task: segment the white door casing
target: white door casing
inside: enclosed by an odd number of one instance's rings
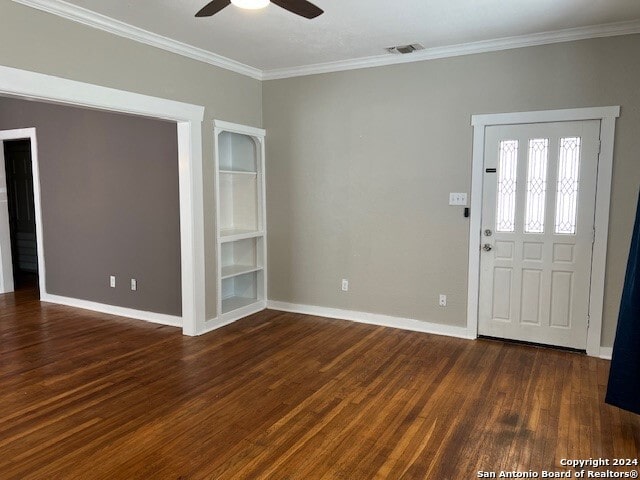
[[[589,298],[590,322],[587,337],[587,353],[592,356],[606,356],[607,349],[600,349],[601,338],[609,216],[616,117],[620,116],[620,106],[569,109],[473,115],[471,123],[474,127],[470,226],[467,319],[467,330],[469,338],[476,338],[478,334],[480,270],[481,250],[481,214],[483,193],[485,136],[487,129],[493,125],[506,125],[591,120],[599,120],[601,148],[597,176],[597,191],[595,211],[595,236],[591,268],[591,286]]]
[[[39,291],[45,293],[45,263],[42,228],[42,221],[40,187],[40,180],[36,128],[27,128],[0,131],[0,257],[1,261],[0,282],[0,293],[8,293],[14,290],[12,259],[8,210],[4,149],[4,140],[14,140],[29,139],[31,147],[31,156],[36,234],[36,242],[38,269]]]
[[[8,204],[6,178],[3,142],[0,141],[0,294],[8,293],[14,291],[14,285],[12,267],[12,258]]]
[[[586,350],[590,287],[600,121],[591,121],[494,126],[486,129],[482,221],[482,244],[480,287],[479,334],[484,335]]]

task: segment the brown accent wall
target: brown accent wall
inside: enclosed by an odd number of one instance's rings
[[[36,127],[40,175],[47,292],[52,294],[170,315],[181,315],[181,283],[177,135],[175,123],[158,120],[23,100],[0,98],[0,130]],[[117,275],[116,289],[109,287],[109,275]],[[130,291],[130,278],[137,278],[138,291]]]

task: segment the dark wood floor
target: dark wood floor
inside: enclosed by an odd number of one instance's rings
[[[468,341],[267,310],[202,338],[184,338],[179,330],[55,305],[40,304],[31,292],[0,296],[0,478],[5,479],[316,479],[476,479],[478,470],[560,470],[561,458],[637,458],[640,445],[640,418],[602,404],[609,362],[576,354],[488,341]]]

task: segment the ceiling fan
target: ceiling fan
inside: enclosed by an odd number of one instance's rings
[[[208,17],[217,13],[232,3],[240,8],[249,9],[258,9],[266,7],[269,3],[273,3],[284,9],[308,19],[312,19],[324,13],[323,10],[306,0],[213,0],[203,7],[196,15],[196,17]]]

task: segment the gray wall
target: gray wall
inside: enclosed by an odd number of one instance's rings
[[[206,282],[208,319],[215,315],[216,298],[215,281],[215,260],[213,168],[213,131],[212,122],[214,118],[260,127],[262,122],[262,87],[259,81],[215,67],[85,26],[6,0],[0,2],[0,65],[8,66],[86,82],[205,106],[205,120],[203,124],[203,141],[205,208]]]
[[[459,207],[448,207],[448,192],[469,192],[472,154],[471,114],[617,105],[622,105],[622,115],[617,124],[603,345],[612,346],[640,176],[637,151],[640,122],[640,35],[543,46],[394,66],[263,82],[264,123],[267,130],[267,187],[269,234],[269,298],[282,301],[386,314],[463,327],[466,321],[468,246],[468,224]],[[438,308],[438,293],[449,294],[449,307]],[[350,279],[350,293],[340,292],[340,278]]]
[[[176,123],[21,100],[0,98],[0,130],[36,127],[40,175],[43,227],[46,267],[46,285],[48,293],[136,309],[181,316],[181,280],[177,137]],[[115,290],[108,286],[111,274],[118,276]],[[131,278],[138,280],[138,290],[132,293],[129,284]]]

